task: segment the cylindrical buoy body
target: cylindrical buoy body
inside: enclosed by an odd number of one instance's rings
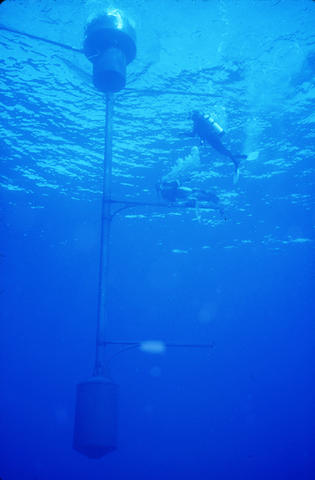
[[[77,389],[74,432],[73,445],[74,449],[90,458],[100,458],[117,448],[117,414],[118,392],[118,386],[109,379],[104,377],[92,377],[92,378],[77,385]]]
[[[116,92],[125,87],[126,79],[126,58],[122,51],[116,48],[109,48],[98,56],[93,65],[93,80],[94,84],[99,90],[109,92]]]
[[[97,89],[105,93],[116,92],[125,87],[126,79],[126,66],[136,57],[136,50],[135,31],[126,17],[116,10],[100,16],[95,18],[87,25],[83,50],[86,56],[93,64],[93,81]]]

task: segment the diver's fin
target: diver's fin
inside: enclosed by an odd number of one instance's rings
[[[249,161],[252,161],[257,159],[259,155],[259,151],[253,151],[255,152],[250,152],[247,157],[248,162]]]
[[[239,177],[239,167],[236,167],[234,172],[233,179],[233,183],[234,185],[238,183]]]
[[[239,167],[242,159],[246,159],[247,157],[247,155],[243,154],[235,154],[237,155],[233,155],[233,162],[235,166],[235,170],[233,178],[233,184],[235,184],[238,182],[239,178]]]
[[[232,156],[231,159],[233,162],[235,166],[235,169],[238,169],[241,162],[241,160],[246,159],[247,157],[247,155],[243,154],[236,154]]]

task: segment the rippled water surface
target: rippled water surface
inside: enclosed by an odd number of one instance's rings
[[[180,135],[191,129],[188,114],[193,108],[212,113],[228,133],[233,146],[247,152],[260,151],[257,159],[243,163],[239,187],[234,189],[230,181],[232,167],[214,152],[203,149],[204,167],[199,179],[207,187],[215,189],[234,210],[246,207],[246,215],[253,215],[253,205],[258,199],[260,206],[266,208],[276,201],[286,208],[310,209],[313,172],[312,157],[314,119],[312,109],[314,99],[312,41],[313,5],[309,2],[296,2],[242,1],[159,2],[159,9],[153,2],[124,2],[119,6],[125,9],[137,24],[138,58],[129,68],[128,85],[137,90],[118,93],[115,108],[114,141],[114,193],[144,199],[155,195],[153,184],[177,157],[187,154],[193,141]],[[2,30],[1,37],[3,78],[1,99],[3,111],[1,126],[1,146],[5,169],[2,184],[3,189],[28,191],[31,203],[40,205],[40,197],[53,189],[73,198],[91,198],[99,193],[103,148],[104,102],[91,83],[91,68],[85,56]],[[48,2],[6,2],[1,9],[2,21],[5,25],[76,47],[81,48],[86,17],[99,9],[101,2],[86,2],[79,8],[68,2],[53,5]],[[177,91],[183,94],[166,93]]]

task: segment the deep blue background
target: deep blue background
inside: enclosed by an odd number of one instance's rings
[[[1,30],[2,71],[0,103],[2,108],[0,148],[2,163],[0,232],[1,278],[0,476],[3,480],[82,479],[184,479],[314,479],[314,201],[314,114],[312,1],[207,1],[162,2],[159,8],[152,2],[119,2],[138,24],[138,59],[130,69],[130,84],[142,92],[117,95],[114,123],[114,196],[156,201],[154,185],[179,156],[187,155],[195,141],[180,135],[191,128],[187,115],[192,108],[213,111],[224,124],[234,148],[259,151],[258,160],[243,165],[238,186],[232,186],[232,166],[212,154],[212,165],[208,167],[209,150],[200,149],[204,168],[193,181],[199,186],[215,189],[226,209],[226,221],[214,212],[204,213],[200,224],[192,212],[182,213],[139,208],[121,213],[114,219],[111,246],[109,339],[135,341],[156,339],[168,342],[212,344],[212,349],[170,349],[158,356],[135,349],[121,353],[111,361],[112,376],[119,385],[119,449],[101,460],[88,460],[71,449],[76,383],[91,376],[94,361],[102,167],[104,101],[89,83],[89,64],[69,53]],[[100,2],[85,2],[81,12],[73,2],[64,2],[64,7],[36,1],[30,14],[30,2],[7,2],[0,7],[1,23],[79,47],[87,11],[100,6]],[[209,93],[209,97],[163,94],[167,89]],[[269,21],[268,35],[260,36]],[[168,6],[168,16],[160,14]]]

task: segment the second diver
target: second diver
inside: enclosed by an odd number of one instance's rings
[[[239,166],[242,159],[246,159],[248,155],[242,154],[237,154],[233,153],[227,148],[222,144],[221,138],[224,134],[224,130],[215,122],[213,118],[202,114],[196,110],[191,113],[191,118],[193,122],[193,127],[192,136],[199,136],[200,140],[204,143],[211,145],[216,151],[228,158],[233,162],[235,170],[234,173],[234,183],[237,183],[239,176]]]
[[[194,146],[191,150],[190,154],[183,158],[179,158],[168,173],[156,184],[157,195],[167,202],[174,203],[176,202],[187,207],[197,207],[201,205],[210,208],[223,212],[222,208],[219,202],[219,198],[213,192],[204,189],[189,187],[184,185],[185,181],[189,179],[190,181],[193,173],[200,168],[200,160],[198,147]]]

